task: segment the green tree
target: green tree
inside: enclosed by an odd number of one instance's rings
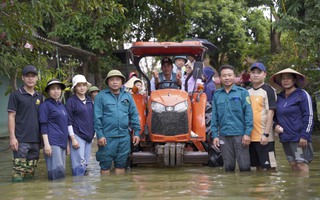
[[[266,33],[268,25],[267,21],[264,18],[262,12],[258,12],[254,10],[250,10],[245,1],[221,0],[216,1],[189,1],[190,7],[193,8],[190,18],[190,23],[192,26],[188,36],[193,37],[197,37],[207,39],[213,43],[218,47],[219,54],[214,54],[212,65],[216,67],[220,66],[222,64],[227,62],[237,67],[242,67],[242,62],[249,52],[253,55],[260,52],[254,52],[255,48],[263,52],[265,48],[261,48],[266,40]]]

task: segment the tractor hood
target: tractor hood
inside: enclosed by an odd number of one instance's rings
[[[188,95],[188,93],[184,91],[175,89],[163,89],[161,90],[157,90],[152,92],[150,97],[151,101],[153,101],[159,103],[160,103],[165,106],[173,106],[179,103],[184,101],[189,98]]]

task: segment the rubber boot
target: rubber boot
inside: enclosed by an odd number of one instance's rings
[[[26,171],[26,167],[27,163],[25,158],[13,158],[13,167],[12,178],[12,182],[22,182],[24,178]]]
[[[27,163],[26,168],[26,172],[24,178],[24,180],[32,180],[34,178],[35,170],[37,167],[38,160],[28,160]]]

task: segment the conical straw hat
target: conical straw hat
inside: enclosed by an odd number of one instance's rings
[[[305,88],[308,83],[307,78],[302,74],[290,68],[286,68],[286,69],[280,71],[271,76],[269,80],[269,84],[275,88],[279,91],[283,90],[284,88],[282,87],[281,80],[281,75],[285,73],[291,73],[296,75],[296,85],[301,88]]]

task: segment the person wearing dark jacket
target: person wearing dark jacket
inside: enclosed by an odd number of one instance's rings
[[[74,93],[67,101],[66,107],[68,114],[68,127],[69,137],[71,138],[70,147],[70,155],[71,159],[72,171],[73,176],[81,176],[85,175],[87,171],[87,167],[89,163],[91,153],[92,141],[94,136],[93,107],[93,101],[86,93],[91,84],[86,80],[85,76],[79,74],[73,77],[73,84],[72,89]]]
[[[312,101],[310,95],[305,90],[301,89],[307,85],[306,77],[302,74],[292,69],[288,68],[276,73],[270,77],[270,84],[276,88],[283,91],[278,94],[276,111],[274,121],[275,132],[278,133],[287,159],[291,167],[293,171],[309,172],[309,164],[313,158],[312,138],[311,137],[314,123],[313,114]]]
[[[212,99],[213,95],[216,90],[215,83],[213,79],[213,77],[215,73],[213,69],[214,68],[209,67],[205,67],[203,68],[204,84],[204,92],[206,93],[207,97],[207,101],[212,101]]]
[[[64,105],[60,100],[62,93],[66,86],[57,79],[53,79],[48,82],[45,91],[49,96],[45,101],[45,102],[40,105],[39,110],[39,118],[40,128],[44,143],[44,156],[46,163],[48,178],[50,180],[54,180],[58,179],[65,178],[66,166],[66,152],[68,140],[68,118],[66,109]]]

